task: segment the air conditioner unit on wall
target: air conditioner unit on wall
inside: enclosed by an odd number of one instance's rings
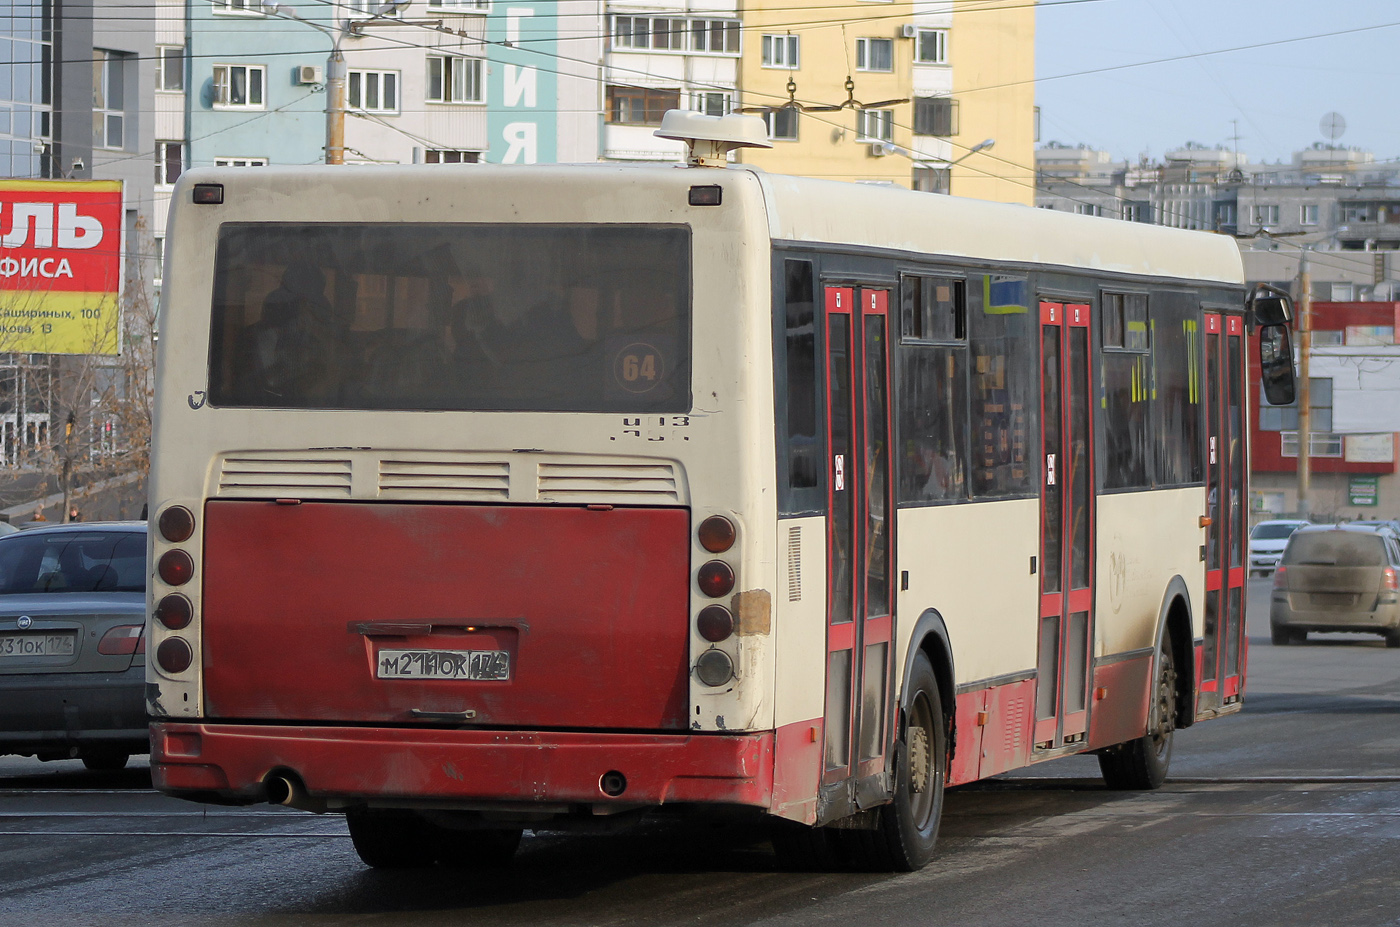
[[[302,65],[297,67],[296,72],[296,82],[301,85],[320,84],[324,82],[324,72],[321,66]]]
[[[910,39],[917,37],[918,27],[914,24],[903,24],[901,28],[901,34],[903,38]]]
[[[870,143],[869,152],[871,156],[882,157],[894,153],[895,147],[892,143],[884,141],[875,141]]]

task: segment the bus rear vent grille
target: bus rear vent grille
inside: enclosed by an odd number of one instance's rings
[[[616,464],[541,463],[538,470],[538,495],[542,502],[615,502],[625,504],[675,504],[681,500],[674,466],[666,463]]]
[[[351,461],[347,459],[306,459],[230,457],[223,460],[218,489],[218,496],[240,498],[345,498],[351,495]]]
[[[792,602],[800,601],[802,596],[801,557],[801,526],[790,526],[788,534],[788,600]]]
[[[384,459],[379,462],[378,490],[381,497],[399,498],[449,499],[467,501],[508,501],[510,464],[503,461],[445,461]]]

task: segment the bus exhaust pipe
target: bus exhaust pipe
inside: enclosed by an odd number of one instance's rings
[[[271,803],[319,814],[327,812],[327,805],[324,800],[311,797],[306,792],[304,787],[296,776],[277,774],[269,777],[266,781],[267,801]]]

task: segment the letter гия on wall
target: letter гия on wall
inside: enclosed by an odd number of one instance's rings
[[[117,354],[120,350],[120,304],[122,273],[123,202],[121,181],[70,181],[0,180],[0,352],[59,354]]]

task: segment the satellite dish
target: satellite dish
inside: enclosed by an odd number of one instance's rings
[[[1347,127],[1345,118],[1341,114],[1334,111],[1324,115],[1320,122],[1320,129],[1323,135],[1333,142],[1344,135]]]

